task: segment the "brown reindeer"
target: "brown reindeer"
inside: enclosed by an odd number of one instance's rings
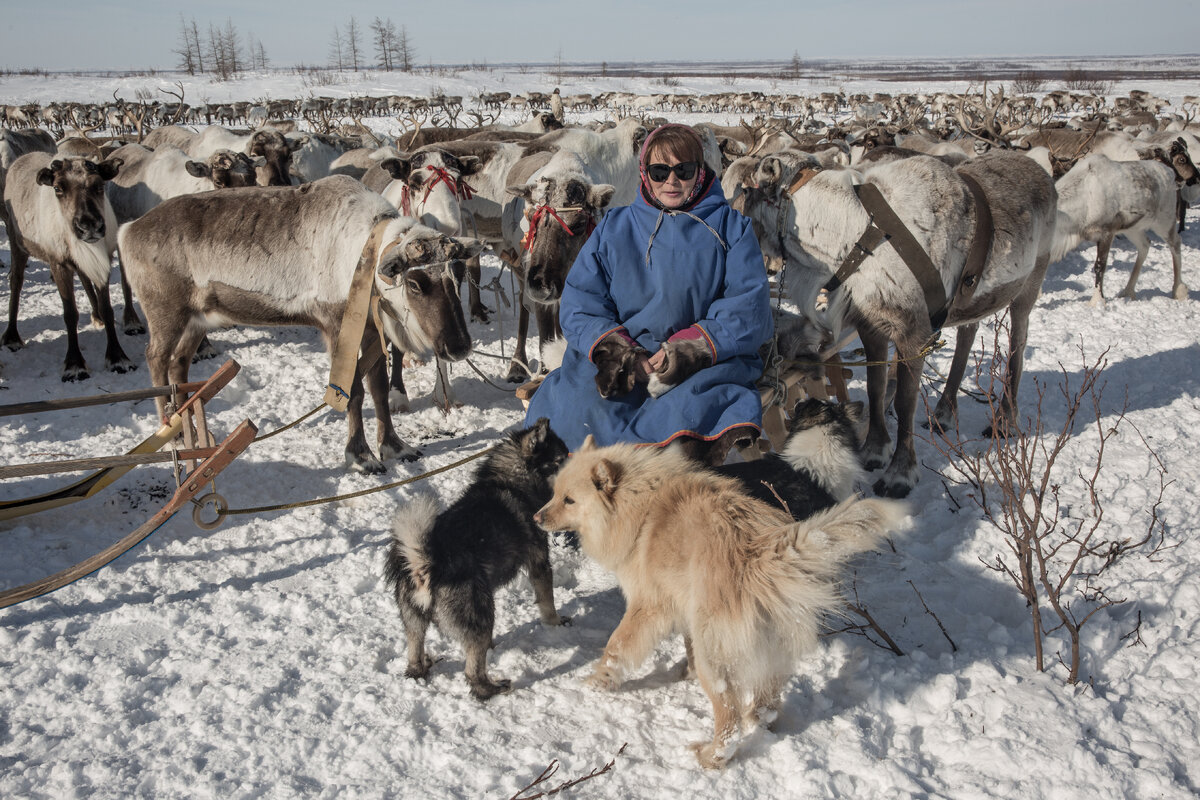
[[[47,153],[35,152],[19,157],[9,170],[3,195],[12,246],[12,264],[8,326],[0,342],[12,350],[23,346],[16,324],[21,290],[29,255],[47,263],[62,300],[68,343],[62,378],[65,382],[88,378],[88,372],[77,339],[78,315],[74,292],[74,275],[78,275],[88,296],[104,325],[107,341],[105,360],[106,368],[121,373],[134,369],[117,339],[108,287],[112,256],[116,247],[117,222],[104,190],[107,182],[115,177],[122,162],[118,159],[96,162],[78,158],[56,159]]]

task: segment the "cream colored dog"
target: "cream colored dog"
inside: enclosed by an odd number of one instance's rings
[[[739,730],[773,723],[782,700],[782,691],[800,656],[815,647],[822,617],[842,606],[836,585],[842,565],[854,554],[872,549],[908,514],[905,506],[895,501],[850,499],[798,523],[782,510],[747,496],[738,482],[702,468],[676,450],[622,445],[597,448],[590,437],[555,477],[553,498],[533,518],[548,531],[577,531],[583,551],[615,574],[627,601],[626,611],[588,682],[598,689],[614,689],[668,634],[682,632],[698,679],[713,705],[715,724],[713,740],[692,745],[702,766],[721,768],[737,749]]]

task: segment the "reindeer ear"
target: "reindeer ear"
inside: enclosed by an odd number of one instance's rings
[[[461,166],[460,175],[465,176],[476,174],[483,166],[481,159],[479,157],[466,155],[467,156],[459,156],[458,160]]]
[[[525,185],[510,186],[506,187],[506,192],[515,197],[523,199],[527,201],[531,201],[533,186]]]
[[[780,159],[774,156],[768,156],[761,161],[754,173],[754,181],[759,187],[764,188],[778,184],[782,179],[783,165]]]
[[[472,258],[480,254],[487,246],[486,242],[478,239],[471,238],[455,237],[453,240],[458,246],[451,257],[455,258],[464,259]]]
[[[293,138],[288,138],[287,141],[289,152],[294,153],[309,143],[311,137],[307,135],[304,135]]]
[[[411,170],[411,160],[407,158],[398,157],[396,158],[388,158],[381,161],[380,165],[394,180],[406,180]]]
[[[587,203],[593,208],[598,209],[607,207],[615,193],[615,186],[608,184],[599,184],[594,186],[589,190]]]
[[[36,184],[49,187],[53,186],[55,173],[51,164],[51,168],[43,168],[38,171],[35,178]]]
[[[185,170],[194,177],[199,178],[212,178],[212,173],[209,165],[203,162],[190,160],[185,162]]]

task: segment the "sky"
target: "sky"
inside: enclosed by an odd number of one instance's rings
[[[492,320],[469,325],[476,347],[471,364],[449,365],[456,405],[442,411],[432,362],[405,369],[413,410],[393,417],[399,435],[424,452],[416,463],[390,462],[387,476],[349,474],[342,465],[347,421],[328,409],[250,447],[216,478],[232,514],[216,531],[200,531],[187,508],[114,563],[50,595],[0,610],[0,797],[104,800],[200,798],[459,798],[504,800],[554,766],[541,792],[615,765],[562,797],[595,800],[759,800],[763,798],[953,800],[1194,800],[1200,793],[1200,497],[1194,477],[1200,416],[1200,289],[1174,301],[1170,251],[1153,240],[1133,301],[1115,298],[1130,273],[1136,251],[1120,238],[1110,253],[1108,305],[1091,305],[1094,245],[1084,245],[1050,268],[1031,321],[1020,394],[1022,414],[1034,414],[1042,390],[1047,431],[1064,426],[1063,381],[1076,391],[1083,364],[1106,352],[1101,402],[1104,426],[1126,417],[1106,448],[1095,501],[1074,478],[1095,468],[1097,426],[1082,420],[1053,470],[1063,523],[1102,521],[1105,538],[1143,535],[1152,511],[1166,522],[1165,549],[1119,561],[1099,584],[1127,602],[1099,612],[1083,627],[1083,682],[1066,685],[1062,630],[1047,638],[1046,672],[1035,669],[1029,610],[1007,578],[987,567],[1009,545],[981,516],[943,451],[916,425],[921,478],[909,499],[914,521],[887,546],[856,561],[847,587],[904,656],[850,630],[832,634],[798,664],[773,730],[751,732],[725,772],[700,771],[687,744],[712,732],[712,708],[697,682],[676,680],[684,642],[668,637],[616,693],[594,692],[583,684],[625,609],[615,578],[557,536],[551,548],[555,604],[571,626],[542,627],[524,575],[499,592],[490,673],[513,681],[514,691],[481,704],[468,694],[460,645],[434,628],[427,643],[436,662],[427,681],[407,680],[402,623],[381,571],[393,513],[419,493],[450,503],[471,486],[474,464],[420,476],[483,450],[524,419],[520,403],[502,383],[516,328],[511,279],[492,253],[483,255],[483,283],[507,294],[484,293]],[[174,490],[169,467],[146,465],[78,504],[0,522],[0,591],[44,577],[100,551],[145,522]],[[233,327],[210,332],[221,356],[241,363],[241,372],[205,407],[209,428],[220,439],[249,417],[265,435],[314,409],[328,379],[328,362],[315,329]],[[93,376],[77,384],[59,380],[66,339],[59,296],[45,264],[32,258],[20,300],[20,350],[0,349],[0,405],[146,388],[145,336],[117,335],[139,369],[118,375],[102,368],[104,332],[86,325],[78,335]],[[159,428],[153,400],[0,418],[0,465],[122,453]],[[0,103],[24,96],[100,102],[153,80],[40,74],[0,79]],[[218,87],[235,99],[304,96],[304,75],[258,73]],[[427,77],[354,76],[331,89],[349,95],[425,92]],[[1000,345],[994,321],[982,322],[964,388],[976,394]],[[35,495],[78,479],[77,473],[0,481],[0,501]],[[1200,288],[1200,217],[1193,206],[1181,244],[1185,280]],[[965,90],[965,83],[845,81],[847,92]],[[1113,96],[1142,88],[1178,104],[1195,82],[1116,81]],[[965,394],[958,403],[964,437],[987,425],[988,406]],[[933,351],[922,382],[934,403],[954,347]],[[415,483],[290,511],[257,508],[369,490],[409,477]],[[508,69],[488,78],[509,86],[538,83],[544,76]],[[376,133],[397,136],[403,123],[393,116],[363,118]],[[738,116],[694,113],[671,120],[737,125]],[[683,78],[678,91],[699,95],[720,80]],[[644,93],[654,79],[617,79],[608,88]],[[853,370],[850,399],[865,397],[864,370]],[[769,78],[737,80],[744,90],[773,91]],[[563,82],[564,94],[591,91],[591,79]],[[8,233],[0,225],[0,262],[12,263]],[[196,380],[213,374],[217,360],[192,367]],[[583,123],[610,115],[602,110],[570,115]],[[445,79],[456,91],[477,75]],[[1171,482],[1155,506],[1160,477]]]
[[[365,33],[375,16],[404,27],[414,42],[418,64],[469,64],[710,60],[790,60],[794,54],[807,58],[934,57],[1051,55],[1072,56],[1191,54],[1200,50],[1194,34],[1200,29],[1200,4],[1192,0],[1146,0],[1137,4],[1139,20],[1170,24],[1117,25],[1129,12],[1129,3],[1112,0],[1017,0],[1005,3],[939,0],[864,0],[851,4],[826,2],[738,2],[741,15],[735,19],[728,0],[644,3],[633,0],[611,0],[601,3],[495,2],[491,0],[442,0],[414,14],[415,5],[344,0],[333,5],[322,0],[292,0],[286,4],[255,2],[156,2],[115,0],[98,13],[94,2],[60,0],[54,3],[24,4],[19,13],[0,13],[0,70],[132,70],[176,68],[182,18],[195,21],[202,33],[231,21],[243,39],[260,40],[273,67],[328,65],[332,32],[354,17]],[[0,8],[16,6],[16,0],[3,0]]]

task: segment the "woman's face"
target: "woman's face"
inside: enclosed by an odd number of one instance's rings
[[[653,194],[660,204],[666,208],[673,209],[679,208],[689,197],[699,176],[698,170],[694,170],[688,180],[681,179],[675,171],[671,171],[663,181],[655,181],[653,177],[648,176]],[[651,165],[660,165],[664,164],[672,167],[680,163],[678,157],[660,148],[652,150],[647,160],[648,172]]]

